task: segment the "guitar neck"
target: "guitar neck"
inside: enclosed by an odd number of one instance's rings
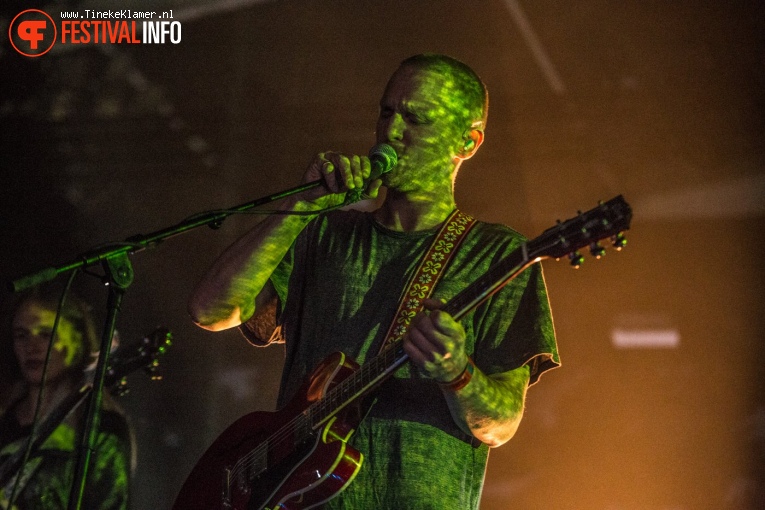
[[[408,356],[403,349],[403,341],[399,339],[392,342],[376,356],[363,365],[355,372],[325,394],[324,398],[309,406],[308,413],[313,429],[321,427],[332,417],[352,402],[368,393],[391,376],[396,370],[408,360]],[[507,257],[492,267],[483,275],[447,302],[442,309],[451,315],[455,320],[459,320],[491,296],[526,268],[541,259],[529,260],[525,242]]]
[[[573,266],[577,268],[583,258],[577,250],[588,246],[593,256],[600,259],[604,251],[597,242],[610,237],[616,250],[621,249],[626,244],[621,232],[629,228],[632,212],[629,205],[620,195],[592,209],[551,227],[534,239],[524,242],[511,253],[489,268],[489,270],[445,304],[442,309],[458,321],[530,266],[544,259],[569,257]],[[317,428],[354,400],[368,393],[387,378],[408,359],[402,345],[402,340],[391,343],[378,355],[333,388],[320,400],[311,405],[308,410],[312,428]]]
[[[524,243],[505,258],[493,266],[483,275],[447,302],[442,309],[456,320],[460,320],[468,313],[478,306],[532,264],[542,259],[542,257],[533,260],[529,259],[526,242]]]
[[[381,353],[364,364],[356,371],[327,392],[322,399],[318,400],[308,407],[307,412],[312,429],[316,429],[322,426],[331,418],[351,403],[369,393],[373,389],[386,380],[404,363],[408,360],[408,356],[403,349],[403,344],[402,340],[397,340],[384,349]]]

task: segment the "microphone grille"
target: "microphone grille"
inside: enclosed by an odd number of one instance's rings
[[[376,145],[370,149],[369,154],[370,160],[376,160],[381,162],[385,172],[389,171],[396,166],[398,158],[396,151],[388,144],[381,143]]]

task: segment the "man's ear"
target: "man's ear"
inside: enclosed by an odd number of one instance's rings
[[[458,157],[463,160],[468,159],[474,155],[483,142],[484,138],[484,133],[482,129],[476,128],[472,128],[463,135],[464,142],[458,153]]]

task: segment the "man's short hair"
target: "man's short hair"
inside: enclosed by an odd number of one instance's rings
[[[475,71],[464,63],[454,58],[440,54],[427,53],[412,56],[402,61],[399,68],[411,66],[421,70],[434,70],[450,77],[454,80],[454,84],[458,89],[464,99],[466,108],[473,120],[481,120],[484,128],[487,120],[489,102],[488,91],[484,83]]]

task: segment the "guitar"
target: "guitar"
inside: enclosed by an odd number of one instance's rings
[[[284,408],[275,412],[254,412],[241,417],[220,434],[199,460],[184,482],[172,510],[295,510],[313,508],[335,496],[352,482],[363,462],[363,455],[347,444],[363,415],[362,400],[409,359],[400,340],[390,344],[362,366],[339,351],[323,360]],[[621,195],[588,211],[548,229],[535,239],[526,242],[444,305],[443,310],[458,320],[501,288],[529,266],[544,259],[568,257],[574,268],[582,264],[584,258],[577,250],[589,246],[592,255],[599,259],[605,252],[598,242],[609,237],[617,251],[627,244],[622,232],[630,227],[631,209]]]
[[[126,391],[125,377],[141,367],[155,379],[159,379],[156,372],[159,365],[159,357],[165,353],[172,340],[172,333],[165,328],[158,328],[142,339],[137,346],[120,347],[112,354],[104,380],[104,387],[123,395]],[[91,394],[92,385],[88,383],[57,405],[40,424],[32,443],[32,454],[36,451],[65,419]],[[0,493],[10,494],[16,475],[20,468],[25,452],[27,437],[18,442],[19,446],[11,455],[0,464]],[[35,468],[31,455],[22,478],[22,484],[29,480]],[[19,486],[17,493],[21,491]]]

